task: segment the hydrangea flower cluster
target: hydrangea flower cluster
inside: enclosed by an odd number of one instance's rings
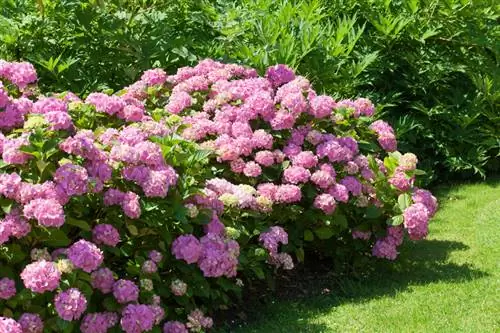
[[[162,327],[164,333],[204,332],[213,326],[213,320],[193,305],[201,302],[196,293],[195,274],[201,274],[207,279],[231,281],[235,288],[245,286],[238,273],[248,268],[239,262],[240,253],[255,264],[292,269],[295,261],[287,251],[288,243],[314,247],[317,242],[325,246],[334,236],[357,239],[357,246],[366,245],[374,256],[394,260],[406,232],[413,241],[427,236],[429,221],[437,210],[437,202],[430,192],[415,187],[418,160],[415,155],[397,153],[396,133],[389,124],[381,120],[373,121],[375,106],[365,98],[336,100],[326,95],[318,95],[308,80],[284,65],[271,66],[261,78],[254,69],[205,59],[193,67],[185,67],[170,75],[161,69],[148,70],[133,84],[114,94],[93,91],[84,100],[69,92],[40,95],[35,87],[37,75],[30,63],[11,63],[0,60],[0,156],[4,164],[0,171],[0,244],[9,250],[9,255],[0,259],[9,270],[9,274],[0,273],[0,300],[23,305],[13,309],[12,318],[0,317],[0,332],[19,333],[37,333],[60,330],[56,322],[73,321],[72,327],[84,333],[105,333],[112,329],[133,333],[147,332]],[[203,297],[203,309],[229,298],[225,288],[208,292],[210,297]],[[34,314],[41,306],[54,309],[60,321]],[[27,303],[18,301],[27,294],[23,287],[40,296]],[[297,230],[296,219],[307,222]],[[165,311],[171,305],[175,305],[177,311]],[[256,258],[264,253],[267,260]]]
[[[235,277],[238,264],[238,258],[240,249],[239,244],[235,241],[213,233],[209,233],[199,239],[192,235],[184,235],[177,238],[172,245],[172,252],[177,259],[185,261],[190,264],[197,263],[199,267],[202,271],[205,277],[218,277],[222,276],[231,277]]]

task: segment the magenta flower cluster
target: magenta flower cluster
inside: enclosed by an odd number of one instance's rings
[[[302,243],[288,237],[297,237],[289,218],[305,218],[312,235],[321,235],[317,228],[342,227],[341,237],[351,237],[370,248],[373,256],[394,260],[406,232],[413,241],[427,236],[429,222],[437,210],[437,200],[430,192],[414,187],[418,161],[416,155],[397,153],[396,132],[383,120],[372,121],[376,107],[366,98],[339,100],[316,93],[308,80],[285,65],[271,66],[261,78],[254,69],[207,59],[169,75],[163,69],[152,69],[143,73],[139,81],[112,95],[101,92],[92,92],[83,100],[69,92],[41,96],[35,88],[37,76],[32,64],[0,61],[0,157],[5,165],[0,172],[0,197],[3,203],[0,218],[0,244],[13,250],[18,276],[0,273],[0,301],[15,303],[25,288],[40,296],[62,321],[77,321],[75,329],[85,333],[106,333],[112,329],[132,333],[147,332],[162,327],[164,333],[181,333],[207,331],[213,326],[213,320],[198,308],[190,297],[198,290],[189,273],[198,270],[207,279],[224,278],[242,287],[243,280],[233,279],[246,265],[239,265],[240,253],[266,255],[268,264],[285,269],[294,268],[294,260],[286,249]],[[175,155],[188,143],[206,151],[218,178],[200,180],[181,168],[172,168],[179,163]],[[15,318],[0,317],[0,333],[43,333],[54,320],[29,312],[15,312]],[[356,223],[369,213],[380,217],[362,225]],[[402,196],[409,203],[398,211],[398,196]],[[190,162],[200,156],[191,153],[181,155]],[[388,217],[402,223],[389,227],[385,224]],[[169,301],[176,305],[176,311],[165,311]],[[359,218],[343,222],[351,214],[360,214]],[[367,151],[369,141],[379,142]],[[46,142],[37,143],[41,132]],[[27,254],[18,257],[17,250]]]

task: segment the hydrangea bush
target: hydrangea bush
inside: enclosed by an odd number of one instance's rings
[[[85,333],[126,332],[202,332],[214,326],[208,312],[229,304],[232,297],[237,296],[248,279],[268,276],[278,269],[292,269],[295,262],[304,260],[304,251],[313,250],[327,256],[338,256],[339,246],[355,249],[357,253],[394,260],[406,233],[412,241],[426,237],[428,222],[438,207],[430,192],[413,186],[418,173],[416,155],[398,153],[394,130],[384,121],[371,121],[375,108],[367,99],[336,101],[330,97],[316,94],[305,77],[296,76],[286,65],[270,67],[263,78],[247,67],[204,60],[194,67],[181,68],[172,76],[159,69],[147,70],[139,81],[118,92],[94,92],[82,99],[70,92],[41,95],[36,86],[37,75],[31,64],[0,62],[0,267],[0,333],[81,332]]]

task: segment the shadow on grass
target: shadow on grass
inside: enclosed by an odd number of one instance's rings
[[[374,263],[375,267],[360,279],[336,277],[330,274],[326,276],[316,275],[296,278],[305,280],[296,284],[293,288],[288,287],[286,300],[279,300],[274,304],[248,304],[245,310],[249,316],[247,323],[267,321],[273,328],[273,332],[328,332],[328,326],[310,320],[341,304],[364,302],[377,297],[391,297],[414,286],[442,282],[459,283],[484,277],[488,274],[467,264],[462,265],[446,262],[451,252],[467,250],[468,246],[460,242],[441,240],[425,240],[417,242],[407,242],[402,246],[398,260],[394,262],[378,261]],[[243,332],[254,332],[254,329],[244,329]],[[245,328],[246,324],[240,323],[238,327]],[[226,328],[225,332],[231,332],[235,330]]]

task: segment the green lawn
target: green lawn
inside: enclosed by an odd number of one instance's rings
[[[498,230],[500,219],[500,181],[479,184],[453,186],[436,191],[440,200],[440,209],[432,222],[428,239],[417,242],[406,242],[396,263],[381,263],[370,279],[343,281],[334,285],[328,295],[319,295],[304,299],[276,302],[260,309],[248,325],[230,330],[237,333],[267,332],[426,332],[500,332],[500,234]]]

